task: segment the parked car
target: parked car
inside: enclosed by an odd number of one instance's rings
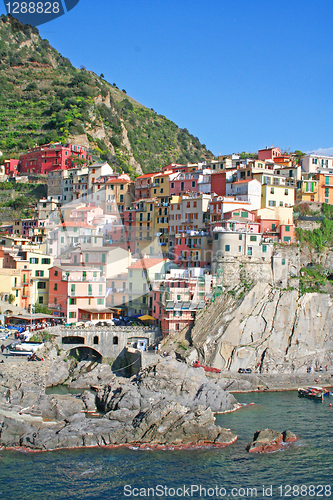
[[[252,369],[250,368],[239,368],[238,371],[238,373],[250,374],[252,373]]]

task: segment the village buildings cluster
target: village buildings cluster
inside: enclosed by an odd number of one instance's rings
[[[86,147],[69,144],[49,144],[31,149],[18,160],[6,160],[0,175],[9,179],[42,175],[47,180],[48,196],[37,203],[36,215],[33,219],[14,220],[0,228],[0,293],[2,298],[28,310],[36,305],[49,307],[54,317],[68,323],[103,320],[119,317],[137,317],[145,315],[154,319],[166,336],[193,324],[196,315],[220,289],[219,274],[225,258],[266,261],[272,258],[275,244],[290,245],[296,242],[293,214],[294,204],[304,201],[333,204],[333,158],[312,154],[303,156],[298,162],[293,155],[283,154],[277,146],[260,150],[256,159],[236,155],[222,156],[209,162],[183,165],[173,164],[163,166],[160,171],[139,176],[134,181],[126,173],[118,173],[106,162],[92,163]]]

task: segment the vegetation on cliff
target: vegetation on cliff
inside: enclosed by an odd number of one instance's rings
[[[83,68],[79,69],[75,68],[68,59],[59,54],[46,40],[42,40],[37,29],[23,25],[14,19],[3,15],[0,19],[0,117],[2,126],[0,132],[0,150],[7,155],[18,155],[35,144],[41,144],[53,141],[68,141],[72,136],[83,135],[94,155],[110,162],[121,170],[134,174],[142,170],[146,172],[159,170],[162,166],[171,162],[184,163],[202,161],[213,157],[212,153],[185,129],[181,129],[165,117],[143,106],[127,95],[125,90],[120,90],[115,83],[110,84],[103,78]]]
[[[313,230],[305,230],[300,228],[296,228],[297,238],[301,245],[305,243],[309,245],[309,247],[314,249],[320,252],[326,247],[333,247],[333,206],[323,203],[321,206],[321,213],[316,212],[312,213],[308,205],[306,204],[308,208],[304,207],[302,208],[304,215],[310,215],[316,216],[320,215],[324,217],[323,220],[321,220],[319,228]]]

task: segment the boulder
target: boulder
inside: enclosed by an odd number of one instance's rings
[[[263,429],[265,430],[256,431],[254,435],[252,443],[248,445],[247,450],[251,453],[264,453],[276,451],[282,448],[284,444],[296,441],[297,439],[296,435],[291,432],[292,431],[287,430],[283,432],[280,432],[269,429]]]

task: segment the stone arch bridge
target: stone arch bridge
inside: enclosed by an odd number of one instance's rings
[[[153,346],[158,340],[160,332],[158,328],[144,327],[93,327],[88,329],[82,328],[76,328],[75,325],[69,328],[61,327],[49,328],[49,332],[58,336],[57,343],[60,348],[73,353],[77,350],[82,357],[96,360],[105,363],[115,360],[120,355],[125,352],[125,348],[129,346],[135,347],[138,341],[142,340],[146,340],[147,346]]]

